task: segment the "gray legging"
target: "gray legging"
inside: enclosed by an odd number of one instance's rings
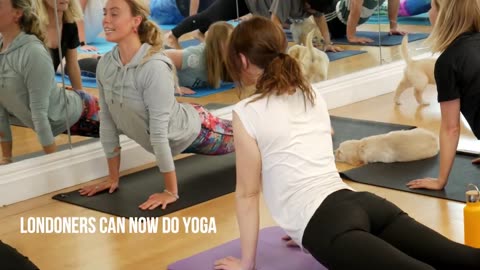
[[[414,220],[392,203],[371,193],[365,192],[355,192],[348,190],[341,190],[332,194],[323,202],[309,222],[305,231],[302,242],[304,247],[320,262],[330,269],[340,270],[365,269],[387,269],[430,270],[434,269],[465,270],[480,269],[480,249],[471,248],[452,241]]]

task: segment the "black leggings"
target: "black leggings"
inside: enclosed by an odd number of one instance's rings
[[[238,17],[237,12],[236,0],[216,0],[205,10],[195,15],[186,18],[181,22],[174,28],[172,30],[173,35],[177,38],[181,37],[182,35],[198,29],[203,33],[207,31],[210,25],[218,21],[226,21],[234,19],[249,14],[250,12],[246,4],[245,0],[238,0]]]
[[[342,190],[329,195],[317,210],[307,225],[303,238],[302,244],[315,258],[330,270],[345,269],[351,270],[356,269],[404,269],[413,270],[422,269],[429,270],[433,269],[466,270],[480,269],[480,249],[471,248],[452,241],[438,233],[414,220],[392,203],[371,193],[365,192],[355,192],[347,190]]]
[[[38,270],[39,268],[32,263],[29,259],[21,254],[15,249],[8,245],[0,241],[0,269],[5,270]]]
[[[337,17],[335,17],[335,18],[327,22],[329,31],[331,36],[331,38],[344,38],[346,35],[347,26]]]

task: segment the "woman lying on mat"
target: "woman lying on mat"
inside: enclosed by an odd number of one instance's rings
[[[362,24],[368,20],[385,1],[386,0],[335,0],[331,8],[330,12],[325,15],[329,30],[333,38],[341,38],[346,37],[350,43],[367,43],[374,41],[370,39],[356,36],[356,29],[358,25]],[[397,19],[400,6],[400,0],[388,0],[388,15],[390,22],[390,34],[395,35],[404,35],[405,32],[398,30]]]
[[[442,190],[447,184],[449,175],[454,162],[460,134],[460,120],[461,114],[465,117],[475,136],[480,140],[480,79],[478,75],[480,71],[480,57],[479,53],[480,43],[480,1],[476,0],[457,1],[439,0],[433,0],[431,5],[430,18],[433,28],[429,40],[432,45],[432,51],[442,53],[435,64],[435,76],[441,112],[440,145],[440,166],[438,178],[428,178],[413,180],[406,185],[411,188],[423,188],[435,190]],[[476,158],[473,163],[480,163],[480,159]]]
[[[217,21],[226,21],[236,19],[250,13],[270,18],[281,27],[288,19],[303,19],[313,15],[317,20],[322,16],[321,12],[325,9],[330,6],[333,0],[216,0],[211,6],[202,12],[187,18],[166,34],[165,38],[167,45],[173,48],[180,48],[178,40],[182,35],[190,32],[199,29],[201,33],[205,32],[211,24]],[[331,44],[328,31],[322,31],[326,44]],[[328,45],[325,50],[332,51],[337,51],[341,49]],[[318,20],[317,24],[321,23]]]
[[[120,147],[119,135],[124,134],[155,155],[159,169],[164,176],[165,184],[164,192],[153,194],[139,207],[144,210],[160,207],[164,208],[178,199],[177,181],[173,156],[182,153],[195,153],[209,155],[218,155],[234,152],[233,137],[231,129],[231,121],[217,118],[199,105],[185,104],[178,103],[174,97],[175,89],[173,66],[169,58],[164,55],[161,32],[158,26],[148,19],[149,14],[148,7],[143,0],[108,0],[105,9],[105,14],[103,23],[107,41],[118,43],[113,50],[104,55],[99,62],[97,76],[100,95],[100,119],[102,123],[100,130],[100,137],[108,160],[109,180],[97,185],[86,186],[80,190],[80,194],[90,196],[104,190],[112,192],[119,186]]]
[[[369,192],[355,192],[342,181],[336,168],[332,145],[329,114],[324,100],[314,92],[302,74],[300,66],[293,58],[286,54],[287,41],[283,32],[270,21],[260,16],[241,23],[233,32],[228,49],[227,66],[232,77],[241,87],[252,84],[257,86],[257,94],[238,103],[233,110],[233,126],[235,139],[237,176],[236,203],[242,251],[242,259],[230,257],[215,261],[215,269],[254,270],[259,224],[259,200],[261,191],[272,216],[293,240],[329,269],[480,269],[480,250],[456,243],[417,222],[392,203]]]
[[[2,19],[0,23],[0,42],[1,46],[0,57],[0,65],[1,69],[0,76],[1,85],[0,104],[0,137],[3,157],[0,164],[12,163],[12,137],[10,125],[10,117],[13,117],[25,126],[35,130],[45,153],[56,152],[54,137],[66,131],[67,123],[71,125],[70,129],[74,135],[93,136],[98,138],[98,122],[96,115],[98,109],[95,98],[82,91],[66,91],[66,100],[62,91],[56,87],[55,75],[50,56],[42,42],[45,36],[40,23],[32,8],[31,0],[0,0],[0,10]]]
[[[224,58],[226,45],[233,29],[232,25],[226,22],[218,22],[211,25],[207,33],[205,42],[198,45],[186,48],[182,50],[165,50],[165,54],[171,59],[177,70],[177,74],[179,81],[179,85],[183,88],[188,88],[181,92],[195,94],[190,88],[200,88],[207,87],[216,88],[220,87],[221,82],[230,80],[226,70]]]
[[[59,69],[60,63],[64,57],[66,65],[64,70],[69,76],[73,89],[82,90],[82,85],[80,68],[77,57],[77,48],[80,44],[76,22],[82,20],[82,13],[79,5],[78,0],[34,0],[36,13],[39,15],[41,26],[46,29],[46,45],[49,49],[52,58],[55,71]],[[55,5],[57,5],[57,13],[60,24],[57,28],[56,24]],[[60,40],[58,40],[58,29],[61,34]],[[62,58],[60,60],[59,50],[60,46]]]

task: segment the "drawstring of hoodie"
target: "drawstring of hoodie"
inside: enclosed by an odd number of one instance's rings
[[[121,69],[123,69],[123,73],[121,83],[120,100],[120,106],[121,108],[123,106],[124,94],[125,77],[129,68],[127,63],[127,65],[126,66]]]

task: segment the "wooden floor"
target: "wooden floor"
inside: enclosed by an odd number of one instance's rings
[[[235,214],[234,194],[230,194],[172,214],[166,217],[186,217],[190,216],[215,218],[217,234],[99,234],[60,235],[50,234],[20,234],[20,219],[31,217],[103,217],[108,215],[50,199],[53,193],[36,198],[0,208],[0,240],[12,245],[28,257],[42,269],[93,269],[112,270],[133,269],[152,270],[165,269],[170,264],[180,259],[190,256],[238,237],[239,235]],[[404,105],[394,107],[392,93],[332,110],[331,115],[420,126],[435,131],[439,129],[439,106],[436,102],[435,89],[430,88],[425,95],[432,105],[424,107],[417,107],[411,92],[406,92],[402,98]],[[417,220],[455,241],[463,242],[463,204],[434,198],[354,183],[346,181],[359,191],[371,191],[397,204]],[[331,69],[331,78],[343,75],[347,70],[352,71],[365,64],[369,56],[345,59],[344,66]],[[205,104],[214,102],[233,103],[238,100],[233,92],[227,92],[201,99],[181,99]],[[480,149],[469,128],[463,127],[462,132],[462,145],[467,148]],[[261,227],[276,225],[261,202]],[[389,48],[384,55],[395,58],[397,48]],[[339,171],[351,168],[343,164],[337,164]],[[129,173],[154,166],[150,165],[123,173]],[[75,190],[81,186],[75,186],[63,191]]]

